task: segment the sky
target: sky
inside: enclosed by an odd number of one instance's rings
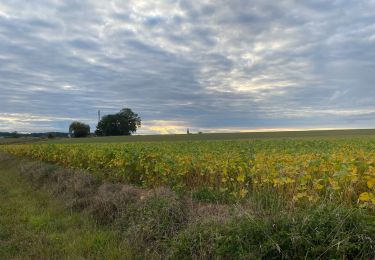
[[[153,134],[184,133],[188,127],[191,132],[226,132],[300,129],[375,128],[375,0],[277,0],[198,0],[75,0],[0,0],[0,131],[38,132],[57,131],[67,132],[70,123],[75,120],[87,123],[95,130],[98,109],[104,115],[118,112],[122,107],[129,107],[142,118],[142,126],[137,134]]]

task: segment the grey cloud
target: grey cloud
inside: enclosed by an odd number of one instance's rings
[[[98,108],[105,113],[117,112],[122,106],[129,106],[139,113],[145,122],[174,122],[196,129],[237,129],[327,127],[372,127],[375,123],[374,87],[375,51],[375,3],[369,0],[349,1],[247,1],[243,0],[227,1],[176,1],[168,0],[155,2],[141,1],[38,1],[11,1],[0,4],[0,87],[1,113],[22,115],[26,113],[46,118],[64,118],[47,121],[25,121],[23,116],[11,124],[5,120],[0,121],[0,130],[11,128],[24,131],[51,129],[66,130],[71,118],[84,120],[94,127]]]

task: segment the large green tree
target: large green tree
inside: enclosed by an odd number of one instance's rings
[[[75,121],[73,122],[72,122],[69,128],[69,132],[72,136],[77,138],[82,137],[87,137],[90,133],[90,126],[81,122]]]
[[[129,108],[123,108],[119,113],[107,115],[102,118],[98,123],[95,133],[101,136],[113,136],[126,135],[130,135],[136,131],[141,125],[141,118]]]

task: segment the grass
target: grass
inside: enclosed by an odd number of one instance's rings
[[[375,136],[375,129],[357,129],[353,130],[325,130],[303,131],[291,131],[269,132],[257,132],[235,133],[212,133],[196,134],[156,135],[144,135],[122,136],[102,137],[80,138],[74,138],[70,139],[66,138],[61,138],[45,141],[42,142],[53,143],[107,143],[130,142],[160,142],[169,141],[173,142],[178,141],[191,141],[226,140],[252,139],[275,138],[321,138],[340,137],[344,138],[348,137],[369,136]]]
[[[323,201],[316,205],[302,205],[297,208],[287,208],[281,200],[269,193],[253,195],[241,204],[229,204],[223,205],[191,200],[166,188],[146,190],[118,183],[97,183],[83,173],[40,162],[31,162],[0,154],[0,259],[26,258],[41,259],[61,258],[74,259],[129,259],[313,259],[375,259],[375,216],[373,212],[344,206]],[[213,195],[206,191],[198,191],[193,197],[199,200],[211,200]]]
[[[50,194],[42,190],[34,190],[26,180],[20,177],[17,171],[8,163],[0,163],[0,259],[59,259],[63,258],[70,259],[112,259],[127,258],[131,257],[129,247],[122,240],[119,233],[109,227],[97,225],[90,215],[83,212],[79,213],[68,210],[62,201],[57,199],[52,198]]]
[[[216,258],[223,259],[373,259],[375,247],[374,241],[375,223],[368,220],[365,215],[358,211],[354,211],[337,205],[322,204],[316,207],[298,210],[288,213],[282,212],[261,218],[251,215],[246,215],[232,219],[224,224],[215,222],[199,223],[180,233],[174,241],[172,258],[185,259],[189,256],[193,256],[199,259],[212,259]]]

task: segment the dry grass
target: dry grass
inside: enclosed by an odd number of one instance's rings
[[[99,187],[95,195],[93,196],[92,203],[90,206],[90,210],[92,213],[100,223],[106,223],[113,222],[117,217],[122,215],[125,211],[129,210],[129,206],[134,204],[142,198],[145,193],[144,190],[127,185],[120,184],[106,183],[102,183]]]

